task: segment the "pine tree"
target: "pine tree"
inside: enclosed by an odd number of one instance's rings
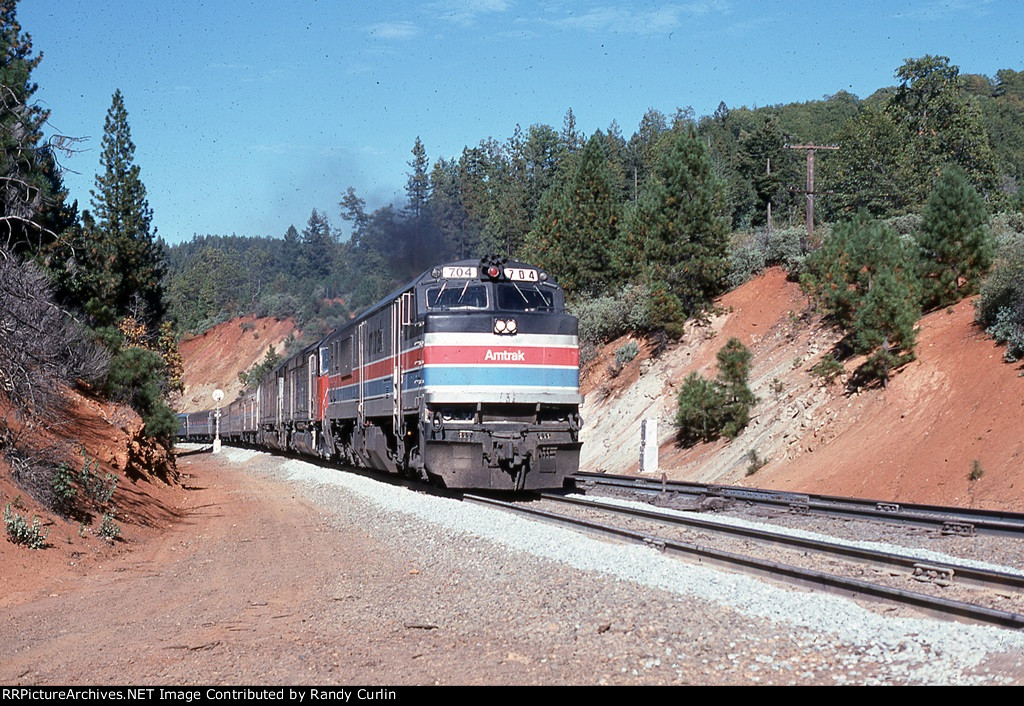
[[[788,188],[789,184],[798,183],[803,178],[802,165],[798,166],[798,157],[794,150],[784,149],[787,143],[793,142],[793,138],[782,130],[777,116],[770,114],[753,131],[741,133],[738,146],[737,163],[738,169],[753,187],[757,201],[751,214],[751,224],[764,225],[767,221],[767,205],[771,203],[774,210],[773,221],[778,215],[786,213],[787,206],[796,206],[796,200]],[[770,161],[770,173],[768,167]]]
[[[963,170],[952,165],[945,170],[930,195],[924,211],[921,229],[918,238],[925,289],[924,304],[927,309],[949,305],[978,291],[983,277],[991,266],[995,251],[994,240],[987,226],[987,210],[981,197],[971,184]]]
[[[561,285],[572,295],[601,293],[607,289],[614,279],[611,254],[615,247],[620,211],[617,196],[619,189],[607,157],[605,136],[599,130],[588,141],[569,173],[562,171],[558,174],[566,180],[557,179],[540,204],[537,225],[527,237],[526,247],[529,258],[555,275]]]
[[[134,163],[135,146],[132,141],[122,94],[117,89],[106,117],[101,158],[102,173],[95,175],[95,189],[91,191],[93,214],[96,220],[98,263],[112,281],[113,298],[109,304],[114,316],[131,315],[145,323],[154,331],[165,314],[162,284],[164,267],[162,247],[154,240],[155,231],[152,227],[152,213],[147,200],[146,189],[140,178],[140,167]]]
[[[963,168],[971,182],[988,198],[996,197],[998,190],[997,170],[984,119],[976,102],[966,89],[958,67],[951,64],[948,57],[927,55],[918,59],[908,59],[895,73],[901,81],[886,108],[903,131],[906,141],[912,146],[910,157],[914,166],[913,177],[899,186],[913,194],[912,204],[924,201],[933,181],[946,164],[953,163]]]
[[[719,371],[718,383],[722,392],[722,404],[721,408],[722,424],[721,433],[728,438],[735,438],[748,424],[750,417],[750,410],[756,402],[756,398],[748,385],[752,354],[748,348],[737,338],[733,337],[716,354]]]
[[[657,165],[661,142],[668,129],[667,119],[665,115],[654,108],[649,108],[643,115],[636,131],[629,140],[626,146],[626,168],[628,176],[635,186],[644,184]],[[633,191],[634,198],[639,198],[638,188]]]
[[[697,372],[691,372],[681,385],[677,400],[678,406],[675,422],[679,430],[679,440],[686,446],[691,446],[697,442],[714,440],[721,433],[722,423],[722,409],[724,398],[722,389],[716,382],[702,377]]]
[[[573,111],[570,107],[564,115],[563,126],[560,136],[560,141],[563,149],[568,155],[579,151],[585,144],[584,135],[577,130],[576,121]]]
[[[711,441],[723,435],[730,439],[735,438],[749,423],[751,409],[757,401],[748,385],[752,353],[734,336],[717,352],[718,372],[717,380],[708,380],[693,372],[684,380],[678,395],[678,408],[676,418],[680,441],[685,445],[692,445],[700,441]]]
[[[682,334],[682,321],[703,311],[724,288],[727,270],[728,222],[724,216],[725,200],[724,183],[716,176],[705,147],[691,127],[670,132],[666,151],[662,155],[630,222],[630,230],[624,242],[629,250],[639,255],[651,291],[664,290],[665,294],[658,311],[651,312],[655,325],[663,326],[670,335],[677,337]]]
[[[486,254],[482,245],[483,233],[490,211],[490,192],[488,186],[491,176],[492,163],[488,156],[488,145],[483,142],[477,146],[464,148],[462,154],[455,166],[454,176],[456,181],[457,201],[464,215],[460,218],[462,231],[458,236],[455,246],[461,257],[478,257]]]
[[[46,223],[45,212],[62,205],[64,196],[51,149],[43,141],[43,127],[50,114],[32,100],[37,87],[30,77],[41,61],[41,55],[33,56],[31,36],[23,33],[16,16],[17,0],[0,0],[0,220],[4,225],[0,243],[17,252],[38,254],[60,234],[53,229],[66,227],[68,223]]]
[[[334,241],[332,237],[330,224],[326,215],[314,208],[302,233],[300,242],[298,267],[299,275],[306,283],[319,283],[330,274],[334,258]]]
[[[283,238],[282,254],[284,263],[284,270],[292,277],[297,278],[301,277],[301,270],[302,268],[300,260],[301,248],[302,250],[300,234],[293,224],[288,227]]]
[[[468,236],[467,223],[468,216],[462,203],[460,195],[457,165],[452,161],[440,159],[434,164],[430,174],[430,198],[428,208],[433,228],[437,231],[441,240],[443,253],[446,258],[464,259],[474,254],[474,245]]]
[[[913,360],[916,339],[915,324],[921,314],[918,303],[919,292],[915,281],[901,278],[900,273],[892,269],[884,268],[878,274],[860,304],[853,325],[854,350],[869,355],[862,371],[869,379],[879,379],[884,387],[887,383],[891,370]]]
[[[498,162],[495,166],[495,175],[492,181],[492,206],[484,232],[486,247],[491,253],[506,257],[514,257],[522,248],[526,237],[531,228],[533,217],[529,193],[530,170],[524,153],[525,143],[522,128],[517,124],[513,133],[494,156]]]
[[[536,214],[541,199],[552,183],[560,166],[560,145],[558,133],[548,125],[531,125],[521,145],[522,157],[526,174],[526,208],[531,220]]]
[[[408,176],[406,188],[407,202],[407,213],[416,223],[423,217],[430,195],[430,182],[427,169],[428,165],[425,149],[419,137],[417,135],[412,152],[413,158],[408,164],[413,170]]]
[[[884,385],[889,377],[890,370],[913,359],[916,337],[914,326],[920,315],[920,293],[919,266],[915,249],[892,229],[871,218],[862,210],[853,220],[836,227],[831,237],[807,261],[807,271],[801,278],[801,286],[813,296],[830,319],[849,335],[853,351],[869,357],[861,372],[868,381],[878,379]]]

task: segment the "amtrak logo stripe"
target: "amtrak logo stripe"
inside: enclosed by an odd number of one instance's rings
[[[501,336],[490,333],[475,333],[429,332],[424,335],[424,346],[471,347],[507,347],[524,348],[528,347],[567,348],[578,348],[578,336],[566,335],[531,334],[518,334],[514,336]]]
[[[579,366],[579,353],[576,347],[562,347],[558,348],[548,347],[510,346],[501,344],[490,346],[447,346],[429,345],[424,348],[423,361],[426,366],[450,364],[456,365],[501,363],[527,365]]]

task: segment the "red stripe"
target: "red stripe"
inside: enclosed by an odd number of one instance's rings
[[[425,365],[465,364],[486,365],[523,365],[579,367],[579,350],[575,347],[527,347],[505,346],[446,346],[432,345],[406,351],[402,356],[403,371],[407,372]],[[327,388],[334,389],[359,382],[360,378],[369,381],[392,374],[394,361],[390,356],[365,366],[362,371],[355,367],[350,376],[331,375]]]
[[[424,347],[424,364],[429,365],[460,364],[501,365],[579,366],[579,350],[574,347],[527,347],[505,346],[441,346],[433,345]]]
[[[351,375],[346,376],[334,375],[330,376],[330,389],[334,389],[352,384],[359,381],[361,377],[368,381],[387,376],[393,375],[394,359],[389,356],[363,367],[362,376],[358,367],[353,368]],[[402,361],[403,373],[422,367],[422,349],[416,348],[402,354]]]

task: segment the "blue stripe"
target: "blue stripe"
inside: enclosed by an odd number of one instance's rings
[[[579,370],[574,368],[534,367],[516,367],[504,365],[479,367],[465,367],[429,366],[424,369],[424,386],[483,386],[499,388],[503,386],[523,386],[571,388],[579,388]]]
[[[350,402],[358,400],[359,395],[357,382],[328,390],[328,404],[333,404],[341,402]],[[393,384],[391,375],[365,383],[364,394],[366,398],[380,397],[393,393]],[[422,380],[422,371],[418,369],[403,374],[403,384],[405,392],[412,390],[419,390],[421,386],[417,381]]]

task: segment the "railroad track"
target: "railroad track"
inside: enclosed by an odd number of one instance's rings
[[[670,493],[699,499],[708,498],[721,498],[778,509],[789,513],[808,514],[864,519],[933,529],[947,535],[970,536],[981,534],[1024,538],[1024,513],[972,509],[798,493],[734,486],[677,481],[670,481],[584,472],[578,472],[572,476],[575,488],[584,493],[597,487],[624,489],[637,494]]]
[[[637,543],[699,563],[771,578],[791,584],[869,600],[912,607],[932,616],[1024,630],[1024,615],[992,606],[998,602],[1024,605],[1024,575],[980,569],[963,564],[922,559],[909,553],[894,553],[847,544],[737,526],[696,518],[682,517],[672,512],[623,506],[597,500],[542,493],[540,505],[557,505],[560,511],[536,508],[537,502],[511,502],[466,494],[463,500],[495,506],[533,518],[624,541]],[[923,591],[909,590],[893,584],[922,581]],[[793,563],[766,558],[771,553],[793,559]],[[955,600],[938,594],[952,590],[959,597]],[[608,524],[609,514],[623,521],[619,524]],[[964,595],[973,595],[979,602],[959,600]],[[876,580],[867,580],[858,576],[874,572]]]

